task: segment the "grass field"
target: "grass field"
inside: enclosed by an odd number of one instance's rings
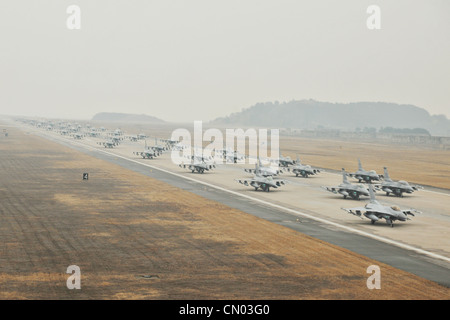
[[[295,159],[298,152],[303,163],[315,166],[337,170],[345,168],[347,172],[355,172],[358,168],[357,159],[360,157],[364,170],[374,170],[379,174],[383,174],[383,167],[387,166],[391,178],[395,180],[405,180],[411,183],[450,189],[450,150],[439,150],[410,145],[397,145],[330,140],[314,139],[308,139],[296,137],[281,137],[280,146],[283,155],[288,155]]]

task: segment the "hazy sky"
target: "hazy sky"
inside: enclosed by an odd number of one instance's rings
[[[306,1],[292,0],[83,0],[1,0],[0,5],[0,113],[72,118],[91,118],[95,113],[105,111],[149,114],[170,121],[208,120],[235,112],[259,102],[310,99],[332,102],[382,101],[416,105],[425,108],[432,114],[444,114],[450,118],[450,0],[341,0]],[[381,30],[369,30],[366,25],[368,5],[377,4],[381,10]],[[66,25],[68,5],[78,5],[81,9],[81,30],[69,30]]]

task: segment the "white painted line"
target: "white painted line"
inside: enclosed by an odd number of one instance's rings
[[[153,165],[148,164],[110,152],[90,146],[62,137],[58,137],[66,140],[70,143],[74,143],[86,148],[103,153],[141,165],[181,178],[188,180],[237,196],[253,201],[258,202],[264,205],[272,207],[312,220],[339,228],[346,231],[364,236],[370,238],[405,249],[437,259],[444,260],[442,261],[450,262],[450,258],[405,244],[366,232],[334,222],[307,214],[297,210],[292,209],[250,196],[218,186],[173,172],[167,170]]]

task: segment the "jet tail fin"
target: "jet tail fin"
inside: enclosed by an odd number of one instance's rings
[[[345,168],[342,168],[343,182],[344,183],[348,183],[347,177],[347,173],[345,172]]]
[[[362,165],[360,159],[358,159],[358,168],[361,172],[363,170]]]
[[[376,201],[375,197],[375,193],[373,189],[373,185],[371,184],[369,184],[369,188],[370,202],[372,202]]]
[[[259,166],[257,162],[255,165],[255,176],[260,177],[261,177],[260,167]]]
[[[258,162],[256,162],[255,165],[255,173],[258,177],[259,175],[260,167]],[[259,162],[259,159],[258,160]]]
[[[384,167],[384,180],[387,181],[392,181],[390,177],[389,178],[389,174],[387,168],[388,167]]]

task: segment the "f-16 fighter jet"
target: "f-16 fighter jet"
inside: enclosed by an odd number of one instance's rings
[[[421,213],[414,209],[401,210],[398,206],[387,206],[383,205],[376,201],[373,187],[370,183],[369,185],[370,202],[363,207],[347,208],[341,208],[351,214],[352,214],[362,218],[362,215],[371,220],[372,225],[373,224],[380,219],[385,219],[387,224],[391,225],[392,228],[395,220],[404,221],[409,220],[408,215],[414,216],[414,213]]]
[[[164,145],[158,144],[158,138],[155,138],[155,145],[151,147],[154,150],[160,153],[161,153],[170,149],[167,145]]]
[[[349,176],[357,179],[360,183],[363,181],[366,183],[372,183],[372,181],[381,181],[383,177],[382,175],[378,175],[374,170],[369,171],[363,170],[361,162],[359,158],[358,160],[358,169],[355,173],[350,173]]]
[[[244,171],[249,173],[258,174],[264,177],[272,176],[276,176],[283,172],[283,171],[277,168],[278,167],[267,166],[263,166],[261,163],[261,161],[258,157],[258,163],[255,164],[255,169],[244,169]]]
[[[145,159],[145,158],[150,159],[154,159],[152,158],[156,157],[161,154],[153,149],[147,146],[146,141],[145,143],[144,150],[139,152],[133,152],[133,154],[138,155]]]
[[[224,160],[225,163],[237,163],[246,159],[246,156],[242,154],[235,150],[229,149],[231,148],[228,148],[224,149],[214,149],[215,155]]]
[[[106,148],[114,148],[117,144],[118,146],[118,143],[112,139],[108,139],[107,141],[101,142],[97,142],[97,144],[102,145]]]
[[[192,156],[191,161],[191,162],[187,164],[183,163],[180,164],[179,167],[188,169],[192,171],[192,173],[196,172],[204,174],[204,171],[208,171],[213,169],[216,168],[216,167],[215,163],[211,163],[211,162],[206,160],[204,157],[196,156]]]
[[[387,167],[384,167],[384,181],[379,185],[375,186],[377,190],[381,190],[385,192],[388,197],[391,193],[394,195],[398,197],[403,197],[403,193],[407,193],[410,194],[417,190],[422,189],[424,188],[422,186],[414,185],[409,185],[409,183],[405,181],[399,180],[401,181],[393,181],[390,177],[388,172]]]
[[[321,172],[321,170],[313,168],[309,165],[303,165],[300,160],[299,156],[297,154],[297,160],[295,161],[295,165],[286,169],[289,173],[290,172],[294,173],[297,177],[300,175],[306,178],[310,175],[315,175]]]
[[[359,200],[361,195],[362,196],[369,196],[369,193],[367,189],[363,185],[353,184],[347,181],[347,174],[344,168],[342,168],[343,181],[339,186],[335,187],[329,187],[323,186],[321,187],[330,192],[343,195],[345,200],[348,196],[355,200]]]
[[[254,187],[256,192],[259,189],[268,192],[270,191],[270,188],[277,188],[287,183],[283,180],[276,180],[271,176],[263,176],[259,173],[257,172],[252,179],[248,180],[246,180],[236,179],[236,181],[243,185],[248,186]]]
[[[279,165],[282,167],[289,167],[287,166],[292,165],[296,164],[296,161],[292,160],[289,156],[285,157],[281,155],[280,154],[278,161]]]

